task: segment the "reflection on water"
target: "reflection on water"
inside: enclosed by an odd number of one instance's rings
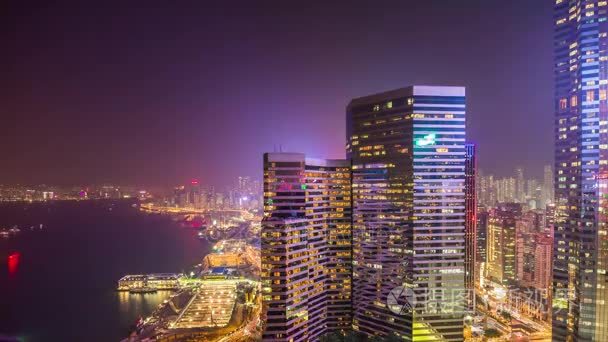
[[[187,272],[191,266],[200,262],[210,249],[209,244],[197,238],[195,230],[180,227],[167,216],[142,214],[128,202],[85,201],[81,202],[55,202],[36,204],[0,204],[0,227],[17,225],[22,228],[44,223],[44,230],[25,229],[8,239],[0,238],[0,335],[27,336],[27,342],[66,341],[108,342],[119,341],[127,336],[138,318],[150,315],[164,299],[172,294],[168,291],[145,294],[132,294],[115,291],[118,279],[127,274],[141,274],[171,272]],[[10,258],[15,252],[19,256]]]
[[[159,305],[164,300],[171,296],[172,291],[158,291],[154,293],[144,293],[132,294],[127,291],[117,291],[116,294],[118,297],[119,312],[122,317],[138,317],[139,315],[146,316],[152,313]]]
[[[12,253],[12,254],[8,256],[8,266],[9,276],[13,277],[14,276],[16,275],[18,268],[19,261],[20,255],[19,253]]]

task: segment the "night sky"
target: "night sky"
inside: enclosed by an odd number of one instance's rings
[[[541,176],[542,166],[553,161],[552,2],[539,0],[403,1],[273,1],[86,1],[63,5],[41,3],[40,7],[21,7],[29,1],[0,5],[1,48],[0,59],[0,183],[93,184],[107,183],[153,185],[177,184],[198,176],[206,184],[226,185],[239,175],[261,176],[262,153],[282,145],[283,151],[305,152],[317,157],[344,157],[345,107],[351,98],[414,84],[466,85],[468,100],[468,138],[479,144],[479,166],[487,172],[510,176],[519,164],[535,176]]]

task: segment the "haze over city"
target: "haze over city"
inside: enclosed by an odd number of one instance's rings
[[[4,5],[1,35],[5,45],[0,61],[5,70],[0,78],[3,123],[0,128],[0,153],[3,166],[0,173],[2,183],[73,185],[94,183],[172,185],[197,177],[208,183],[225,185],[241,174],[261,177],[261,153],[276,150],[304,152],[318,157],[344,158],[345,132],[344,109],[350,98],[413,84],[461,85],[467,87],[468,138],[479,145],[479,167],[486,172],[509,177],[517,165],[540,179],[543,165],[552,163],[552,40],[552,6],[550,1],[478,1],[427,1],[421,2],[389,1],[379,4],[367,1],[293,3],[277,1],[213,3],[190,1],[176,5],[164,2],[49,3],[35,9],[24,3],[11,2]]]

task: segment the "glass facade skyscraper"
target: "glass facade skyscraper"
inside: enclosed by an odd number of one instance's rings
[[[466,306],[465,283],[465,89],[461,87],[412,86],[352,100],[347,108],[347,153],[352,160],[353,190],[353,329],[368,335],[382,335],[396,334],[406,340],[435,341],[463,341],[463,318]],[[397,310],[386,302],[395,289],[402,289],[396,293],[410,294],[403,298],[397,298],[395,303],[408,304]]]
[[[606,252],[605,237],[607,233],[600,205],[601,180],[606,176],[608,169],[608,107],[606,102],[608,82],[608,27],[607,0],[556,0],[554,5],[555,89],[556,136],[555,155],[555,196],[556,208],[554,240],[553,293],[553,341],[606,341],[608,331],[606,298]]]
[[[307,158],[301,153],[266,153],[264,157],[264,218],[262,222],[261,245],[262,270],[261,274],[265,323],[264,340],[292,342],[318,340],[319,336],[331,332],[349,330],[351,326],[351,183],[350,162],[346,160],[327,160]]]
[[[514,285],[516,282],[516,232],[516,225],[517,219],[522,215],[522,206],[518,203],[504,203],[490,210],[487,229],[487,250],[486,277],[497,283],[504,285]]]
[[[476,161],[476,146],[468,142],[465,146],[465,211],[466,215],[465,226],[465,238],[466,242],[465,255],[465,286],[467,290],[468,308],[470,311],[474,310],[475,282],[478,276],[476,256],[477,252],[477,208],[476,183],[476,172],[477,168]]]

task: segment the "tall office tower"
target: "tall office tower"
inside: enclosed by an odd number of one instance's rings
[[[534,209],[543,209],[545,208],[541,206],[542,194],[542,186],[538,185],[535,192],[534,198],[535,204],[536,202],[536,208]]]
[[[482,194],[485,190],[485,183],[483,179],[485,178],[483,170],[479,168],[476,169],[475,178],[475,192],[478,205],[482,204],[482,198],[483,194]]]
[[[596,244],[597,248],[596,252],[597,256],[597,287],[596,298],[597,302],[596,323],[598,326],[603,327],[603,330],[599,328],[595,329],[596,337],[604,340],[608,340],[608,329],[606,325],[608,321],[608,314],[605,301],[608,301],[608,276],[606,275],[608,267],[608,175],[604,173],[598,178],[598,196],[599,200],[598,207],[598,234]]]
[[[497,208],[490,210],[487,237],[487,256],[486,277],[500,284],[507,285],[515,284],[516,278],[516,221],[521,215],[521,204],[515,203],[500,204]]]
[[[556,125],[555,164],[556,180],[555,189],[556,211],[554,240],[553,299],[553,341],[608,341],[608,300],[605,285],[607,270],[601,259],[604,247],[600,243],[605,235],[598,211],[600,187],[598,183],[608,170],[608,106],[606,101],[608,84],[608,5],[606,0],[556,0],[554,4],[555,100],[555,119]]]
[[[526,183],[526,190],[525,201],[521,203],[527,203],[531,200],[537,200],[538,186],[538,181],[535,179],[528,179]]]
[[[488,185],[489,187],[488,181],[488,177],[481,173],[481,170],[478,170],[476,184],[476,188],[478,203],[478,205],[487,205],[488,199],[487,201],[488,193]]]
[[[496,186],[497,200],[498,203],[511,203],[515,202],[519,203],[517,192],[517,182],[515,178],[502,178],[504,179],[499,179],[495,182]]]
[[[480,176],[479,178],[480,180],[478,186],[479,190],[478,205],[490,207],[495,205],[497,201],[496,182],[493,175],[488,175],[486,176]]]
[[[528,227],[521,225],[522,221],[518,221],[516,227],[516,278],[519,285],[525,287],[532,286],[534,281],[534,257],[535,239],[534,241],[535,234],[527,231]]]
[[[208,202],[208,196],[207,192],[203,189],[201,189],[200,200],[200,204],[201,208],[206,209],[209,203]]]
[[[351,185],[350,162],[345,160],[322,160],[306,158],[302,153],[266,153],[264,157],[264,218],[262,224],[262,275],[263,304],[266,321],[263,337],[264,341],[314,341],[324,334],[331,332],[350,329],[352,321],[351,308],[351,274],[352,270],[351,243]]]
[[[478,170],[476,178],[476,189],[478,205],[488,205],[489,185],[488,183],[489,177],[485,176],[482,174],[481,170]]]
[[[407,340],[463,341],[463,318],[466,305],[463,294],[464,285],[465,229],[465,91],[464,87],[412,86],[352,100],[347,109],[347,150],[353,164],[353,329],[371,336],[396,334]],[[417,298],[412,307],[403,306],[405,297],[390,294],[393,289],[397,294],[410,293]]]
[[[246,176],[239,176],[238,179],[237,187],[239,191],[240,191],[243,193],[249,192],[250,188],[250,177]]]
[[[517,246],[516,250],[517,260],[517,279],[520,286],[534,286],[535,278],[535,251],[537,243],[537,238],[540,233],[544,233],[545,221],[544,211],[540,210],[529,210],[522,214],[516,223]]]
[[[494,185],[496,196],[496,201],[495,205],[498,203],[502,203],[506,202],[506,184],[505,179],[497,179],[494,181]]]
[[[176,207],[184,207],[186,206],[188,202],[188,198],[185,186],[181,186],[175,187],[173,191],[173,201]]]
[[[494,183],[494,191],[496,195],[496,200],[494,204],[495,206],[499,203],[504,203],[505,201],[505,182],[503,182],[503,179],[495,179]]]
[[[225,208],[225,201],[224,194],[220,192],[217,192],[215,197],[217,198],[215,200],[216,206],[219,210],[220,208],[220,210]]]
[[[217,207],[217,194],[214,187],[212,186],[207,189],[207,204],[208,202],[209,209],[216,209]]]
[[[512,178],[507,178],[505,182],[505,190],[506,202],[518,202],[518,196],[519,198],[518,191],[519,191],[517,187],[518,181],[514,178],[510,177]],[[525,198],[525,194],[524,192],[524,196]]]
[[[526,182],[526,192],[525,201],[521,202],[527,204],[534,209],[538,208],[539,206],[537,202],[538,201],[540,200],[539,196],[539,192],[538,181],[535,179],[528,179]]]
[[[518,167],[515,171],[516,183],[516,192],[515,197],[513,201],[518,203],[522,203],[526,202],[525,185],[524,172],[522,167]]]
[[[468,142],[465,146],[465,224],[465,288],[467,289],[468,301],[468,308],[470,311],[474,310],[474,294],[476,275],[476,269],[477,233],[476,229],[477,225],[477,209],[476,178],[476,146]]]
[[[534,287],[547,290],[550,288],[551,280],[551,272],[552,256],[553,240],[550,234],[542,233],[538,233],[535,239],[534,264]]]
[[[200,208],[200,201],[201,187],[198,180],[196,179],[192,179],[187,189],[187,198],[188,206],[194,208]]]
[[[477,252],[476,261],[479,263],[485,263],[487,256],[486,252],[487,230],[489,217],[489,213],[487,207],[479,207],[477,213]]]
[[[553,177],[554,177],[553,172],[551,165],[545,165],[544,169],[543,184],[542,192],[541,209],[545,209],[548,204],[553,203],[554,186],[554,182]]]
[[[489,176],[489,188],[488,201],[487,206],[494,206],[498,203],[497,196],[496,185],[496,181],[493,175]]]

